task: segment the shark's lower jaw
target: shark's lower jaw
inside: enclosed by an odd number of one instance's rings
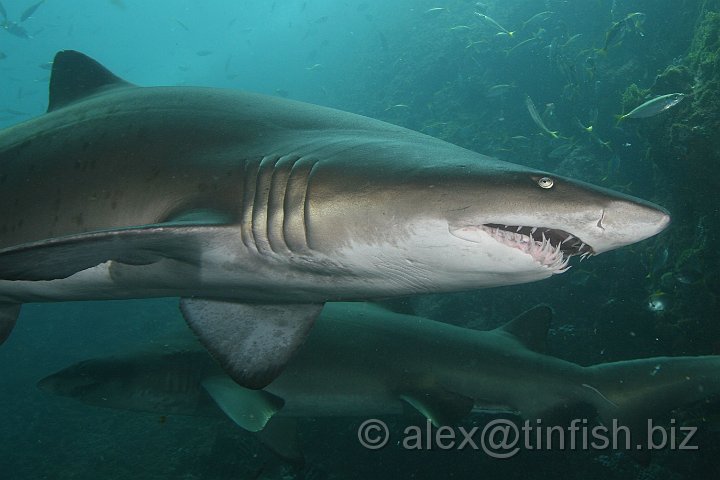
[[[516,248],[529,255],[536,261],[556,274],[565,272],[570,268],[568,264],[571,256],[580,255],[583,259],[587,256],[594,254],[593,248],[586,244],[582,240],[563,230],[540,227],[518,226],[511,226],[495,224],[486,224],[481,226],[482,230],[498,241],[510,247]]]

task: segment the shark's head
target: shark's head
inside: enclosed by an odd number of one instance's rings
[[[98,404],[109,392],[108,385],[114,385],[115,382],[110,382],[107,375],[108,367],[107,362],[94,360],[90,360],[77,363],[40,380],[37,385],[41,390],[58,395],[82,400],[92,404]]]
[[[466,212],[459,211],[448,216],[451,234],[468,241],[483,242],[488,237],[505,246],[522,251],[540,263],[548,266],[558,263],[552,260],[562,258],[564,263],[570,256],[598,254],[637,242],[657,234],[669,224],[670,216],[663,208],[640,199],[578,181],[544,172],[521,169],[508,170],[488,175],[482,173],[470,174],[466,185],[456,186],[459,197],[474,198],[482,204],[469,205]],[[477,177],[477,185],[472,181]],[[458,197],[455,201],[463,203]]]
[[[485,157],[444,143],[438,145],[429,141],[427,149],[375,167],[371,159],[345,168],[342,183],[334,185],[332,195],[324,185],[316,190],[335,203],[308,202],[322,214],[312,218],[332,219],[333,224],[317,221],[308,227],[308,240],[319,243],[333,236],[333,241],[341,241],[348,256],[358,253],[373,265],[388,264],[391,270],[400,271],[399,279],[428,286],[432,281],[444,283],[443,290],[513,284],[541,279],[566,270],[570,257],[594,255],[637,242],[660,232],[669,224],[670,217],[664,209],[645,201],[578,181]],[[356,207],[347,206],[341,218],[330,211],[338,208],[339,196]],[[438,154],[431,163],[419,156],[434,151]],[[326,179],[322,167],[317,170],[318,185]]]

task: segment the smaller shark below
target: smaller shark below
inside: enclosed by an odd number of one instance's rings
[[[154,350],[83,361],[42,379],[38,384],[41,389],[95,406],[169,414],[214,416],[221,410],[243,429],[258,433],[286,420],[277,417],[368,416],[401,414],[408,403],[436,425],[452,425],[474,410],[508,411],[528,419],[567,419],[580,407],[591,408],[605,426],[615,419],[629,428],[645,428],[648,420],[660,417],[676,409],[720,394],[720,356],[660,357],[613,362],[585,367],[543,353],[553,310],[540,304],[496,330],[482,331],[463,328],[415,316],[395,313],[370,303],[327,303],[307,341],[279,377],[262,390],[244,389],[227,376],[188,331],[178,343],[158,343]]]

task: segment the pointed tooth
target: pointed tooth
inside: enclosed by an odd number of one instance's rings
[[[569,270],[569,269],[573,267],[566,264],[566,266],[555,271],[554,273],[557,274],[563,273]]]
[[[552,245],[549,240],[544,238],[544,241],[542,251],[546,261],[549,260],[548,257],[551,253]]]
[[[519,231],[523,228],[522,226],[518,226],[516,230],[516,232],[521,232]]]
[[[567,238],[562,241],[561,244],[563,244],[569,241],[570,240],[576,238],[573,235],[569,234]]]
[[[562,273],[567,270],[569,261],[569,257],[563,257],[553,265],[554,271],[555,274],[560,273]]]
[[[531,230],[531,235],[535,233],[537,229],[537,227],[533,227]]]

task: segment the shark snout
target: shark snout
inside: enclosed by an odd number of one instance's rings
[[[635,243],[653,236],[663,231],[669,224],[671,220],[669,212],[664,208],[649,202],[637,201],[620,201],[614,202],[602,211],[597,222],[597,236],[592,242],[595,253],[599,253]]]

